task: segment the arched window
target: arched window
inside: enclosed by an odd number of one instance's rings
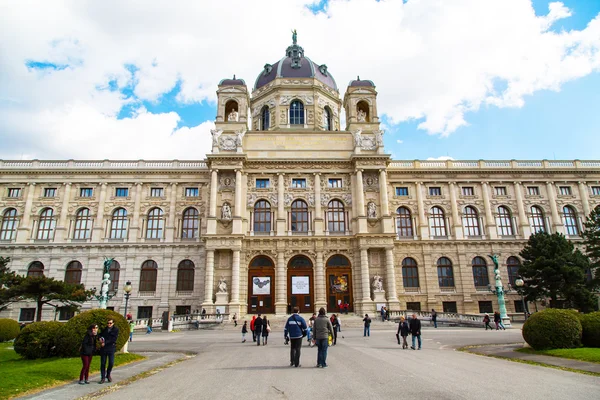
[[[543,212],[541,208],[537,206],[531,206],[530,211],[531,212],[530,217],[530,222],[532,233],[542,232],[546,232],[544,216]]]
[[[429,218],[430,224],[430,234],[435,237],[443,237],[447,236],[446,224],[444,212],[440,207],[435,206],[431,210]]]
[[[177,271],[177,276],[176,291],[193,291],[194,287],[194,281],[195,267],[194,263],[190,260],[184,260],[179,263]]]
[[[303,103],[298,100],[295,100],[291,102],[289,114],[290,112],[290,124],[293,125],[304,125],[304,108]]]
[[[333,129],[332,113],[329,107],[325,107],[324,110],[323,117],[323,121],[324,129],[327,131],[332,131]]]
[[[270,113],[269,108],[268,106],[264,106],[261,111],[261,130],[265,131],[269,129],[270,127]]]
[[[127,211],[123,208],[119,208],[114,211],[112,215],[110,235],[110,239],[125,239],[127,236],[127,228],[128,224],[127,215]]]
[[[412,219],[411,213],[409,209],[405,207],[399,207],[396,211],[397,215],[396,220],[397,233],[399,237],[414,237]]]
[[[254,208],[254,232],[271,232],[271,207],[269,202],[265,200],[260,200],[255,203]]]
[[[327,213],[328,228],[329,232],[339,232],[343,233],[346,229],[345,214],[344,206],[342,202],[336,199],[329,201]]]
[[[77,212],[75,220],[75,227],[74,232],[73,239],[80,240],[89,239],[92,225],[92,222],[90,214],[90,210],[87,208],[83,208]]]
[[[182,220],[182,228],[181,237],[184,239],[194,239],[198,237],[199,213],[197,209],[191,207],[186,209],[183,213]]]
[[[455,284],[454,285],[454,280],[452,263],[447,257],[442,257],[437,260],[438,279],[440,288],[454,288]]]
[[[161,239],[163,234],[164,223],[163,216],[163,211],[159,208],[154,208],[148,213],[146,235],[146,239]]]
[[[295,200],[291,206],[291,232],[308,232],[308,208],[306,203],[302,200]]]
[[[508,258],[506,262],[509,281],[509,284],[514,287],[515,285],[515,281],[519,275],[519,269],[521,265],[520,261],[517,257],[513,256],[508,257]]]
[[[47,208],[42,211],[40,215],[38,228],[37,233],[37,240],[48,240],[53,239],[56,222],[54,218],[53,211],[51,208]]]
[[[78,261],[71,261],[66,267],[64,283],[77,284],[81,283],[82,268],[82,264]]]
[[[418,269],[417,262],[413,258],[407,257],[402,262],[402,268],[403,284],[406,289],[408,287],[413,288],[419,288],[419,282]]]
[[[114,260],[113,260],[111,264],[109,272],[110,276],[111,283],[108,291],[113,293],[117,291],[119,286],[120,270],[120,265],[118,261]]]
[[[499,206],[497,210],[498,211],[497,218],[497,226],[498,232],[500,236],[513,236],[514,234],[511,212],[507,207],[503,206]]]
[[[158,267],[156,262],[152,260],[146,260],[142,265],[141,270],[139,290],[141,292],[153,292],[156,290],[157,274],[157,269]]]
[[[481,257],[475,257],[472,261],[472,266],[474,282],[476,288],[480,288],[484,287],[487,288],[489,282],[489,278],[486,260]]]
[[[0,226],[0,241],[10,241],[16,239],[17,221],[17,210],[14,208],[8,208],[2,216],[2,222]]]
[[[271,268],[275,266],[272,260],[268,257],[260,255],[260,256],[255,257],[252,261],[251,260],[250,267],[259,268],[267,267]]]
[[[345,256],[337,254],[332,256],[327,260],[326,265],[328,267],[350,267],[350,263],[348,259]]]
[[[579,236],[580,232],[579,227],[577,220],[577,215],[575,210],[570,206],[563,206],[563,219],[565,227],[566,233],[569,236]]]
[[[28,268],[27,277],[37,277],[44,276],[44,264],[38,261],[34,261],[36,262],[32,262]]]
[[[479,222],[479,218],[477,210],[473,206],[468,206],[464,208],[463,219],[463,225],[465,229],[466,236],[481,236],[481,231]]]

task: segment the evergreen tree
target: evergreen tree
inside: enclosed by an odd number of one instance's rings
[[[0,311],[4,310],[9,304],[13,302],[11,293],[11,288],[18,284],[23,278],[11,271],[8,265],[11,259],[7,257],[0,257]]]
[[[584,239],[585,251],[590,260],[590,266],[589,273],[588,286],[593,290],[597,291],[600,287],[600,207],[596,207],[596,209],[591,212],[584,224],[585,225],[585,229],[582,234]]]

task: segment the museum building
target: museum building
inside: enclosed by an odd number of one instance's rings
[[[0,160],[0,256],[11,257],[10,269],[24,275],[43,275],[99,289],[102,279],[104,258],[112,258],[109,308],[124,312],[124,282],[131,281],[133,289],[128,303],[134,318],[158,317],[165,311],[178,314],[204,309],[208,312],[285,314],[289,305],[310,313],[322,307],[334,313],[347,303],[350,313],[373,313],[383,303],[391,310],[431,310],[477,314],[498,309],[496,297],[487,288],[495,279],[489,254],[498,254],[502,281],[514,285],[520,263],[519,253],[532,232],[559,232],[578,242],[586,216],[600,204],[600,161],[499,160],[455,161],[392,160],[384,150],[375,85],[371,80],[352,80],[341,99],[337,84],[328,68],[307,58],[295,38],[281,59],[262,68],[250,93],[243,79],[224,79],[218,84],[216,125],[212,133],[212,152],[202,161],[154,161]],[[29,322],[36,316],[34,303],[15,303],[0,315]],[[522,312],[521,297],[514,291],[507,295],[508,312]],[[44,319],[69,319],[69,310],[44,308]],[[345,128],[340,127],[342,107],[345,112]],[[84,309],[98,307],[95,301],[84,304]]]

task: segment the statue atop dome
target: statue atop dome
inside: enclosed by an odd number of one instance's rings
[[[297,33],[296,29],[293,29],[292,31],[292,35],[293,45],[296,45],[297,43]]]

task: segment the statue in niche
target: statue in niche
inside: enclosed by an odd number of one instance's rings
[[[218,283],[218,293],[227,293],[227,283],[226,279],[222,276],[221,276]]]
[[[367,217],[370,218],[377,218],[376,204],[373,202],[369,202],[367,206]]]
[[[383,278],[377,274],[373,276],[372,283],[372,288],[374,292],[382,292],[384,291],[383,286]]]
[[[212,139],[212,143],[213,147],[219,145],[219,139],[223,131],[214,129],[215,130],[211,130]]]
[[[228,115],[228,122],[237,122],[238,120],[238,113],[236,109],[232,109],[230,113]]]
[[[237,147],[241,147],[242,145],[242,140],[245,134],[246,130],[244,127],[242,130],[236,132],[236,137],[235,142]]]
[[[377,130],[379,131],[375,131],[375,135],[376,143],[378,147],[383,147],[383,137],[384,131],[382,130]]]
[[[365,111],[361,109],[358,109],[357,114],[357,118],[358,122],[366,122],[366,119],[367,115]]]
[[[355,145],[357,147],[361,147],[362,145],[362,139],[361,135],[362,131],[363,130],[359,129],[353,132],[353,133]]]
[[[232,217],[231,212],[231,208],[229,204],[228,203],[224,203],[222,207],[222,214],[221,218],[224,220],[230,220]]]

